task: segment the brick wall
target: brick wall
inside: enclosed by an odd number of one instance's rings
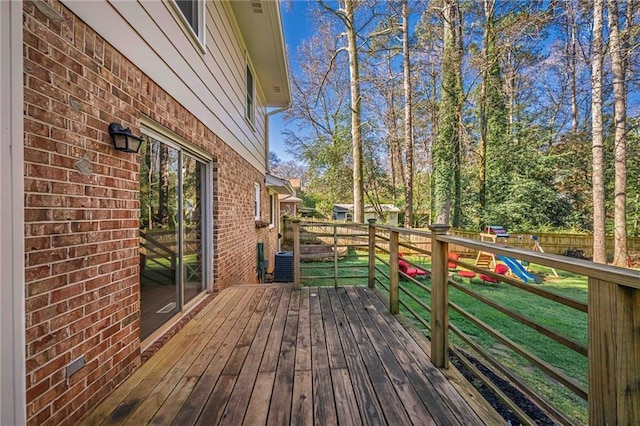
[[[264,177],[132,64],[59,3],[53,1],[52,6],[65,18],[61,21],[50,20],[29,2],[24,2],[24,63],[25,211],[27,416],[29,424],[73,424],[105,397],[140,364],[139,319],[139,254],[138,250],[139,206],[139,155],[114,151],[107,130],[110,121],[120,122],[139,134],[141,114],[145,115],[210,153],[215,159],[213,193],[214,252],[214,285],[219,289],[235,284],[256,282],[256,243],[270,238],[269,228],[257,229],[254,224],[253,201],[254,182],[262,182]],[[87,365],[67,380],[65,367],[82,354]],[[263,187],[263,206],[269,206],[267,190]],[[84,174],[79,171],[83,165],[91,168]],[[268,210],[263,208],[263,220],[268,220]]]

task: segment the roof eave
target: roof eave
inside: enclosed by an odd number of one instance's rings
[[[288,67],[280,10],[278,1],[240,1],[236,0],[229,3],[235,16],[249,55],[266,100],[267,107],[288,107],[291,102],[291,97]],[[255,7],[253,3],[258,3],[260,7]]]

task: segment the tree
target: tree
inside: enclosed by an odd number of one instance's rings
[[[627,180],[626,171],[627,154],[626,131],[626,90],[625,85],[626,73],[623,50],[625,50],[621,38],[619,27],[619,13],[617,0],[608,0],[608,5],[610,40],[610,50],[613,79],[614,105],[614,122],[615,126],[614,153],[615,186],[614,191],[614,265],[625,266],[627,258],[626,219],[626,192]]]
[[[307,175],[307,168],[302,164],[293,160],[281,161],[277,166],[272,169],[272,173],[277,176],[284,179],[300,179],[302,188],[306,185]]]
[[[603,0],[594,0],[593,9],[592,78],[592,182],[593,208],[593,262],[606,263],[605,206],[604,173],[604,157],[602,111],[603,46],[602,34],[603,26]]]
[[[404,124],[405,132],[406,166],[405,191],[405,214],[404,223],[407,228],[413,226],[413,184],[414,162],[413,158],[414,154],[413,137],[412,91],[411,76],[411,65],[409,45],[409,21],[408,0],[402,0],[402,30],[404,85],[405,105],[404,104],[405,116]]]
[[[296,56],[300,72],[293,74],[291,79],[292,99],[292,107],[283,114],[288,127],[285,136],[289,153],[308,167],[307,182],[309,195],[319,194],[327,200],[326,204],[341,202],[351,202],[350,194],[353,188],[351,179],[352,167],[349,153],[350,141],[349,134],[348,87],[349,83],[346,64],[339,61],[344,57],[336,57],[337,44],[336,29],[322,16],[316,16],[322,23],[317,34],[300,45]]]
[[[356,0],[344,0],[343,6],[336,9],[331,8],[322,1],[320,3],[324,9],[328,11],[338,18],[345,25],[347,40],[347,49],[349,57],[351,109],[351,128],[352,150],[353,172],[353,198],[354,208],[353,221],[359,223],[364,223],[364,203],[363,172],[363,155],[361,125],[361,106],[360,83],[357,36],[355,17]]]
[[[457,0],[445,0],[443,5],[444,45],[442,64],[442,85],[439,107],[438,135],[433,151],[434,172],[432,185],[433,201],[433,217],[437,223],[450,223],[456,183],[455,178],[459,170],[459,162],[457,158],[460,154],[460,136],[462,108],[462,91],[460,74],[461,58],[459,47],[459,9]]]
[[[272,169],[280,165],[281,164],[281,160],[275,152],[271,151],[269,153],[269,165],[270,169]]]
[[[159,153],[159,178],[158,182],[159,192],[159,200],[157,217],[159,225],[164,227],[171,226],[170,219],[169,196],[170,198],[169,189],[170,186],[169,181],[169,150],[168,146],[164,144],[160,144]]]

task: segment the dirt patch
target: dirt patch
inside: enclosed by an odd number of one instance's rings
[[[466,359],[470,362],[487,377],[538,425],[555,425],[551,418],[538,406],[519,390],[506,380],[497,374],[479,360],[469,354],[462,352]],[[483,396],[496,411],[510,424],[521,424],[520,419],[495,395],[493,391],[476,378],[470,371],[466,369],[455,354],[451,354],[451,361],[461,372],[465,377]]]
[[[301,261],[317,261],[334,260],[334,246],[300,246],[300,253]],[[340,259],[346,256],[348,252],[348,247],[338,247],[338,258]]]

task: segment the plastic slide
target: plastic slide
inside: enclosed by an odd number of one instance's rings
[[[508,266],[515,275],[522,279],[526,285],[530,279],[532,283],[535,283],[535,277],[530,273],[517,261],[513,258],[501,255],[497,255],[498,258]]]

